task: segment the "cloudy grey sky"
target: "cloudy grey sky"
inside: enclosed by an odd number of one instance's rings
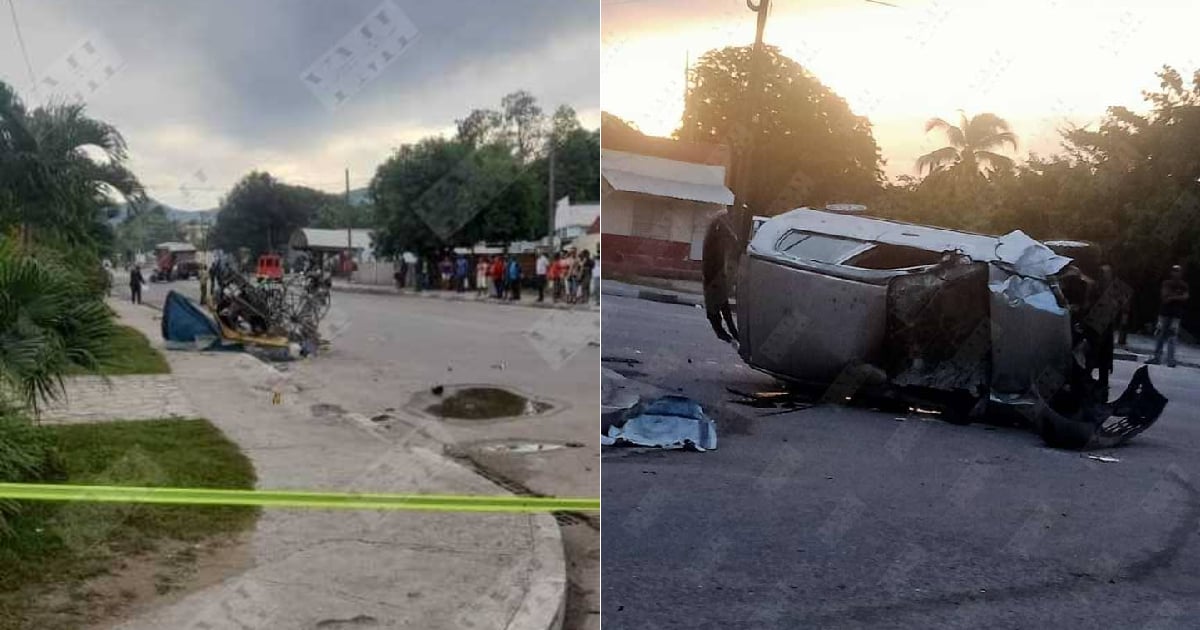
[[[129,143],[133,168],[155,198],[180,208],[212,208],[233,183],[251,169],[265,169],[286,181],[337,192],[343,188],[343,168],[351,168],[351,187],[363,185],[398,144],[453,130],[454,121],[476,107],[498,107],[502,95],[518,89],[530,90],[547,112],[564,103],[576,108],[585,127],[597,127],[599,120],[600,9],[598,0],[387,0],[415,25],[418,35],[397,57],[340,107],[327,107],[301,79],[302,73],[376,12],[381,0],[36,0],[12,0],[35,77],[55,76],[82,42],[94,41],[95,59],[114,62],[115,74],[93,73],[99,87],[84,98],[90,115],[118,126]],[[0,79],[14,85],[29,104],[37,104],[51,90],[35,90],[23,59],[6,0],[0,5]]]

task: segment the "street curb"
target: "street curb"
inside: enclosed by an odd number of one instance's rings
[[[418,292],[401,291],[391,288],[369,288],[365,286],[345,285],[333,285],[332,290],[336,292],[416,298],[452,302],[486,304],[542,309],[563,310],[585,310],[574,305],[564,304],[528,302],[495,301],[491,299],[479,299],[472,297],[449,297],[441,295],[434,291]],[[589,304],[586,310],[591,311],[599,311],[597,306]]]
[[[524,595],[515,613],[500,627],[506,630],[561,630],[564,621],[567,595],[567,581],[564,543],[558,523],[551,513],[530,514],[530,532],[532,547],[529,569],[524,582]],[[478,472],[461,464],[445,454],[423,449],[431,456],[436,457],[441,465],[454,467],[488,483],[504,493],[513,494]],[[153,348],[163,353],[169,364],[170,356],[161,339],[151,336],[148,340]],[[265,369],[278,374],[283,374],[279,369],[251,353],[244,353]],[[133,305],[143,307],[157,314],[162,311],[149,304]],[[182,392],[182,387],[172,371],[171,377]],[[114,310],[117,320],[122,319]]]
[[[632,291],[620,289],[610,289],[606,291],[602,280],[601,287],[601,295],[610,295],[620,297],[630,298],[662,303],[698,307],[704,308],[703,296],[687,293],[664,292],[660,290],[640,289]]]
[[[1119,360],[1144,364],[1152,355],[1148,354],[1141,354],[1125,351],[1114,351],[1113,356],[1114,360]],[[1187,367],[1200,369],[1200,363],[1178,360],[1175,363],[1180,367]]]
[[[532,536],[534,548],[528,587],[524,598],[517,611],[505,626],[505,630],[561,630],[564,621],[567,592],[566,561],[561,531],[555,518],[549,514],[537,514],[532,517]]]

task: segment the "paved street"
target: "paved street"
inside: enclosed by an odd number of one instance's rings
[[[603,624],[605,628],[1044,628],[1194,628],[1200,615],[1200,416],[1200,370],[1151,368],[1154,383],[1171,400],[1158,424],[1126,447],[1103,453],[1121,460],[1110,464],[1043,447],[1038,436],[1021,430],[977,425],[958,427],[933,419],[861,409],[821,407],[781,414],[730,404],[726,385],[751,392],[776,388],[773,380],[745,367],[731,347],[715,339],[700,309],[604,295],[603,357],[634,360],[638,363],[605,362],[627,376],[701,401],[718,422],[719,449],[706,453],[606,449],[603,456],[604,556]],[[1137,364],[1118,361],[1115,385],[1123,386]]]
[[[597,496],[599,492],[599,442],[594,428],[599,401],[599,349],[589,342],[599,341],[599,312],[544,310],[489,303],[462,303],[394,296],[334,292],[332,309],[323,324],[332,344],[316,358],[279,365],[288,381],[279,389],[304,392],[305,397],[321,401],[322,411],[345,422],[367,423],[389,439],[406,443],[432,443],[469,461],[484,474],[515,490],[555,496]],[[431,388],[466,384],[502,387],[555,406],[545,415],[509,421],[444,422],[431,419],[412,421],[432,401]],[[567,628],[597,628],[599,621],[599,518],[563,518],[562,522],[570,582]],[[196,280],[146,285],[144,302],[160,305],[172,288],[197,299],[199,292]],[[513,453],[512,447],[522,444],[543,444],[543,452]],[[118,279],[119,295],[128,296],[123,279]]]

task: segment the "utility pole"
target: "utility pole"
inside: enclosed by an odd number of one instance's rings
[[[556,221],[556,210],[555,177],[556,145],[556,130],[552,129],[550,134],[548,164],[548,227],[549,229],[548,234],[552,248],[554,244]]]
[[[352,218],[353,214],[350,202],[349,169],[345,168],[345,200],[347,212],[347,253],[346,258],[347,264],[352,258],[353,253],[352,240]]]
[[[748,206],[749,199],[748,190],[753,182],[753,160],[760,128],[758,117],[761,107],[761,95],[763,44],[763,35],[771,0],[759,0],[757,4],[750,0],[746,0],[747,7],[756,14],[757,19],[755,43],[752,50],[751,67],[749,74],[747,108],[743,115],[749,136],[739,161],[735,182],[736,188],[733,215],[738,237],[741,243],[745,243],[749,238],[752,214]]]

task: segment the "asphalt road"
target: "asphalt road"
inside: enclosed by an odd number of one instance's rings
[[[715,339],[700,309],[605,295],[603,302],[603,357],[638,360],[633,364],[605,362],[631,378],[700,400],[718,422],[719,450],[701,453],[609,448],[603,453],[603,627],[607,629],[702,628],[1197,628],[1200,620],[1200,370],[1152,367],[1152,381],[1171,401],[1157,424],[1125,447],[1104,453],[1121,461],[1104,463],[1044,447],[1037,436],[1022,430],[980,425],[954,426],[931,417],[827,406],[781,414],[730,404],[726,386],[753,391],[778,389],[773,380],[745,367],[731,347]],[[1137,365],[1118,361],[1113,385],[1123,386]]]
[[[371,423],[387,439],[420,443],[437,442],[469,465],[513,490],[553,496],[593,497],[599,494],[599,439],[595,429],[599,405],[599,313],[592,311],[569,312],[490,303],[452,302],[435,299],[333,292],[331,311],[322,323],[322,334],[331,340],[328,349],[307,360],[278,364],[291,385],[322,401],[326,412],[347,421]],[[566,629],[597,628],[599,623],[599,517],[560,519],[566,548],[570,584]],[[546,415],[511,420],[441,422],[421,413],[435,399],[430,390],[439,385],[447,387],[470,385],[500,387],[554,406]],[[160,307],[170,289],[198,300],[197,280],[146,285],[142,301]],[[543,445],[544,451],[512,452],[509,447]],[[117,280],[117,296],[128,297],[125,278]]]

